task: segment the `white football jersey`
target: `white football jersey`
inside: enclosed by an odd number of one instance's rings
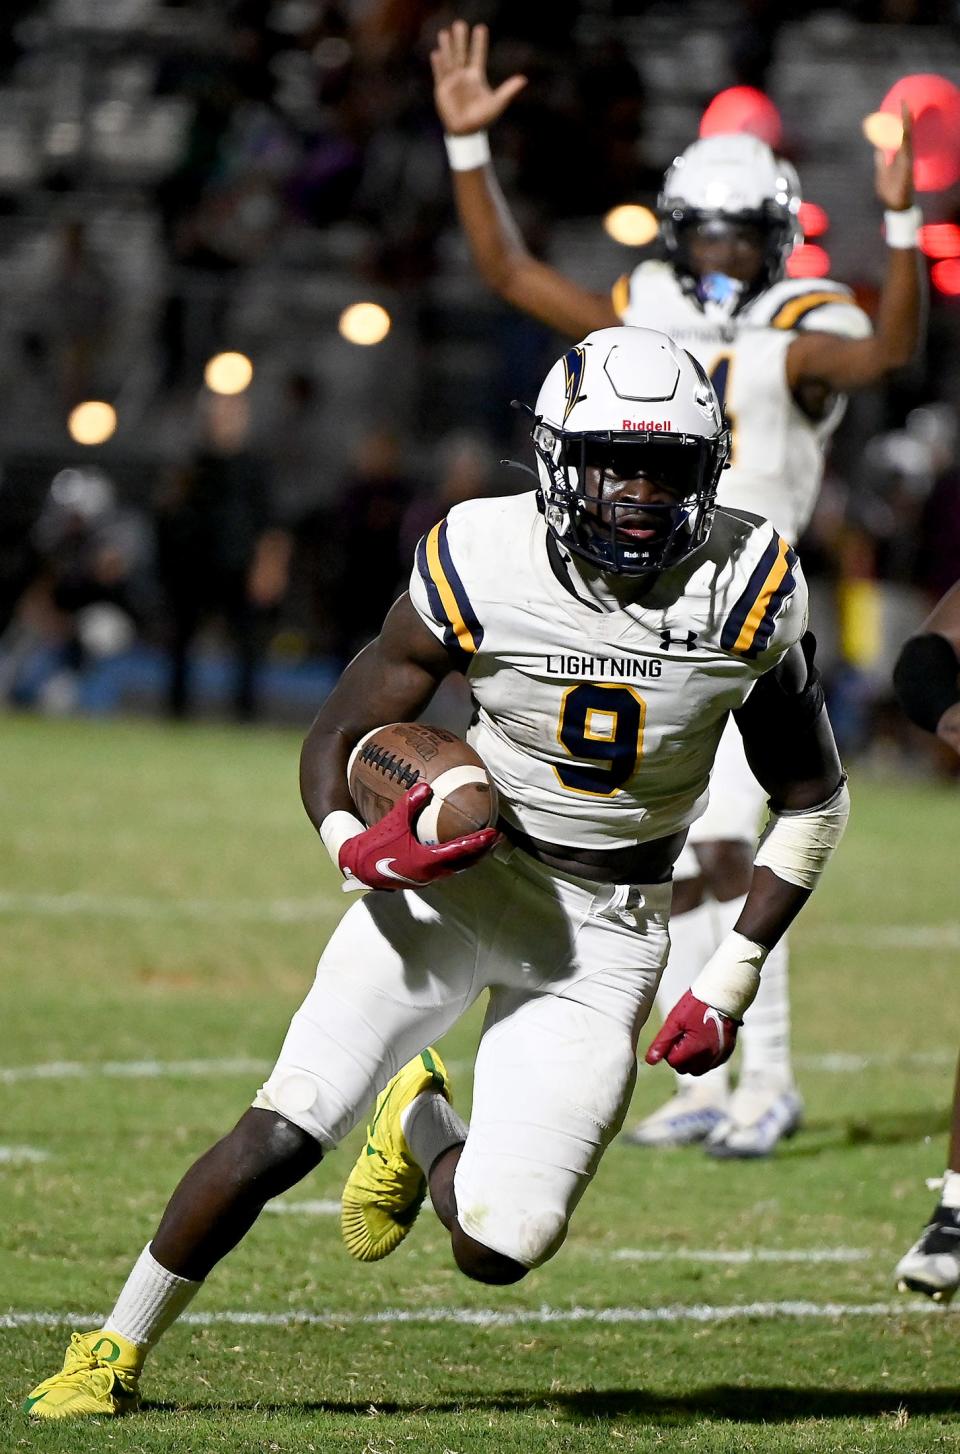
[[[784,279],[745,305],[732,319],[709,305],[703,306],[682,287],[671,264],[646,260],[614,286],[613,303],[624,324],[661,330],[694,355],[711,378],[732,429],[731,465],[721,476],[717,498],[722,505],[746,510],[771,519],[790,542],[796,543],[809,520],[822,480],[824,447],[842,417],[844,401],[839,398],[823,420],[814,422],[795,403],[786,380],[786,353],[797,331],[824,331],[850,338],[864,338],[871,332],[870,322],[845,286],[826,279]]]
[[[717,745],[729,712],[743,704],[756,680],[803,634],[808,594],[794,552],[768,521],[720,509],[703,550],[660,576],[644,602],[611,609],[601,606],[562,552],[547,553],[547,528],[533,493],[460,504],[420,542],[409,593],[419,615],[468,677],[476,712],[467,737],[484,761],[497,786],[504,820],[529,835],[551,843],[589,849],[622,848],[685,829],[703,810]]]

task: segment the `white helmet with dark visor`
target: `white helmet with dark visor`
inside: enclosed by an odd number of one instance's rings
[[[665,335],[645,328],[622,327],[597,330],[569,351],[551,368],[537,399],[532,437],[537,454],[540,504],[550,531],[567,549],[607,573],[640,575],[665,569],[685,559],[707,539],[714,514],[718,479],[729,455],[729,435],[714,388],[697,361]]]
[[[666,173],[657,206],[663,240],[676,271],[687,278],[702,300],[725,305],[730,313],[783,275],[787,258],[802,236],[799,218],[801,199],[799,179],[794,168],[757,137],[742,132],[700,138],[677,157]],[[731,283],[726,298],[716,294],[720,276],[698,277],[688,254],[689,236],[694,229],[707,237],[747,228],[755,237],[764,257],[758,277],[748,286]]]

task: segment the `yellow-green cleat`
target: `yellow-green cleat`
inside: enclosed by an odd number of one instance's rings
[[[114,1416],[136,1410],[139,1404],[138,1380],[145,1352],[115,1332],[95,1330],[88,1333],[74,1333],[66,1353],[62,1371],[40,1383],[24,1401],[23,1408],[33,1419],[56,1419],[97,1416]]]
[[[437,1091],[450,1101],[451,1091],[447,1070],[437,1052],[430,1047],[403,1067],[392,1079],[377,1099],[374,1116],[367,1132],[367,1140],[347,1180],[342,1197],[341,1226],[342,1238],[351,1256],[362,1261],[376,1261],[390,1254],[409,1233],[426,1194],[426,1176],[412,1158],[401,1128],[401,1113],[415,1097],[426,1091]]]

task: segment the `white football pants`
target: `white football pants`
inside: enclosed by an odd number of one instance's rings
[[[473,1239],[529,1267],[551,1257],[564,1240],[570,1217],[625,1116],[635,1079],[637,1037],[650,1011],[667,953],[671,885],[605,886],[546,869],[517,848],[504,844],[477,866],[423,890],[369,894],[349,908],[320,958],[314,984],[293,1018],[275,1067],[253,1104],[275,1110],[331,1149],[357,1124],[374,1098],[403,1064],[445,1033],[485,989],[489,1002],[476,1060],[472,1119],[455,1181],[459,1223]]]

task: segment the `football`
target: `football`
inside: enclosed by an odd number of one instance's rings
[[[498,810],[496,789],[477,753],[460,737],[446,729],[421,723],[392,723],[369,732],[355,747],[348,763],[348,785],[355,807],[368,828],[378,822],[407,790],[423,779],[431,785],[434,794],[417,819],[417,837],[425,845],[436,845],[495,824]]]

